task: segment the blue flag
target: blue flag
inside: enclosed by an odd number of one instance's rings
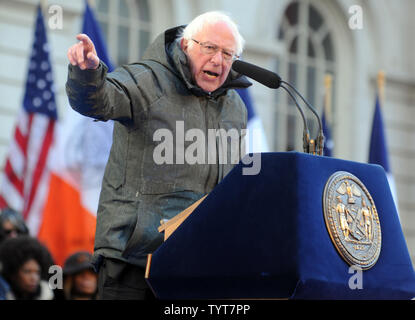
[[[89,5],[87,0],[85,2],[86,7],[85,9],[83,25],[82,29],[82,33],[87,34],[94,44],[97,52],[98,57],[108,66],[109,72],[113,71],[114,67],[109,58],[107,51],[106,43],[94,14]]]
[[[376,100],[375,110],[373,119],[371,136],[369,150],[369,163],[376,164],[382,166],[385,170],[390,188],[398,212],[398,204],[394,179],[390,168],[389,161],[387,144],[384,128],[383,120],[379,98],[377,95]]]
[[[328,157],[332,157],[334,144],[331,134],[331,129],[329,124],[326,118],[326,113],[324,108],[323,110],[322,121],[323,133],[325,138],[324,143],[323,155]]]
[[[238,89],[237,91],[240,96],[245,104],[248,114],[248,122],[256,117],[254,109],[252,104],[252,100],[250,95],[248,89]]]
[[[384,132],[384,128],[382,115],[380,105],[379,98],[377,95],[376,100],[375,111],[373,119],[371,136],[369,154],[369,163],[377,164],[382,166],[388,174],[390,172],[390,168],[389,164],[387,147],[386,140]]]
[[[247,127],[248,131],[248,141],[246,151],[248,153],[253,153],[268,152],[268,145],[262,123],[259,117],[256,115],[252,100],[248,89],[239,89],[236,90],[242,99],[247,109],[248,117]]]

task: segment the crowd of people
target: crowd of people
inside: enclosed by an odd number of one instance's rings
[[[22,216],[19,212],[11,209],[2,209],[0,213],[0,300],[95,300],[97,296],[97,282],[98,278],[91,263],[91,253],[84,251],[75,252],[66,259],[62,269],[62,280],[51,282],[50,268],[55,265],[53,258],[47,247],[35,238],[31,236]]]

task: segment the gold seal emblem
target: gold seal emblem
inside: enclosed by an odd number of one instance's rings
[[[348,264],[360,267],[362,270],[366,270],[374,266],[378,259],[381,249],[381,228],[375,204],[369,192],[362,182],[356,177],[348,172],[340,171],[332,175],[325,186],[323,198],[323,207],[325,222],[330,236],[334,245],[341,256]]]

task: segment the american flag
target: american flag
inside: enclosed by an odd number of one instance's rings
[[[14,132],[5,164],[0,190],[0,208],[9,207],[21,212],[26,221],[32,235],[36,235],[39,225],[45,197],[47,193],[49,173],[47,167],[48,156],[53,140],[55,125],[57,118],[57,108],[55,100],[52,71],[49,56],[49,48],[41,9],[38,5],[34,38],[30,60],[23,103],[23,107],[18,115],[16,127]]]

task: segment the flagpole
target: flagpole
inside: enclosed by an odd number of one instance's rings
[[[378,73],[377,80],[377,86],[379,97],[381,107],[384,103],[385,91],[385,72],[382,70],[381,69]]]
[[[90,7],[95,8],[96,8],[96,1],[94,0],[87,0],[88,3]]]
[[[48,0],[40,0],[40,4],[42,11],[45,11],[47,7],[48,3]]]
[[[325,77],[324,81],[325,91],[325,101],[324,106],[327,117],[328,122],[331,123],[331,113],[332,105],[331,107],[332,101],[332,77],[330,74],[326,74]]]

